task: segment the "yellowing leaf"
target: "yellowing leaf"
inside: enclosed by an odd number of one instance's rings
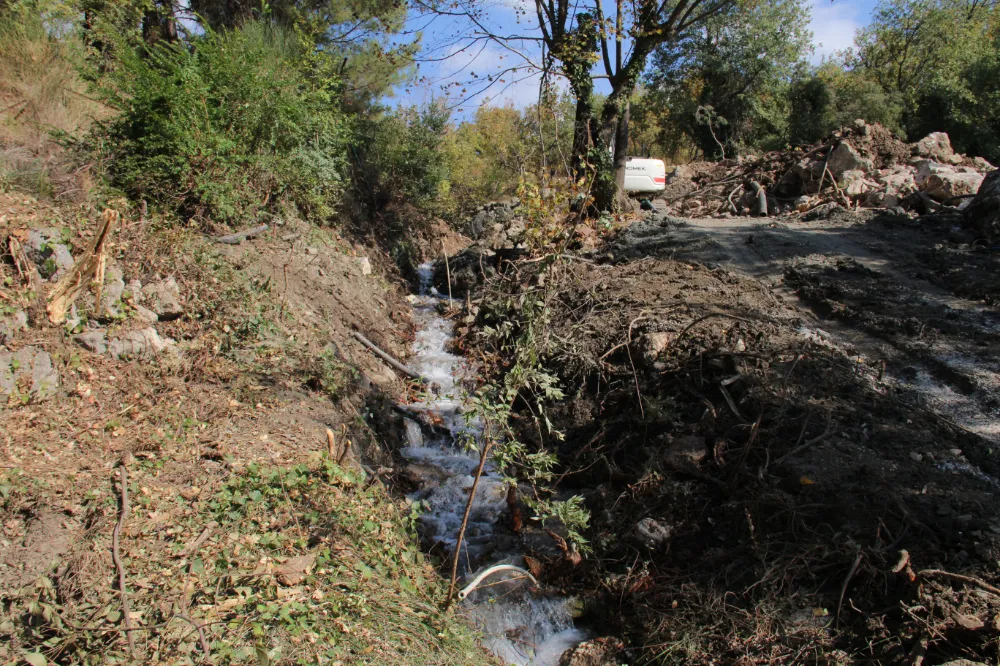
[[[800,484],[804,486],[815,485],[815,482],[808,477],[804,475],[800,477]]]

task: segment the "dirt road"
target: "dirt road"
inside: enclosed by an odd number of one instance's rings
[[[618,255],[671,257],[720,266],[760,279],[783,305],[801,316],[802,334],[819,338],[867,361],[885,362],[886,379],[918,403],[995,442],[1000,443],[1000,313],[995,305],[998,288],[997,253],[988,248],[975,247],[951,219],[860,216],[845,213],[835,219],[806,222],[754,218],[685,220],[655,216],[628,229],[613,249]]]

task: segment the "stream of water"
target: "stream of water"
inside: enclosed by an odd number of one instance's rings
[[[424,484],[409,498],[425,503],[420,525],[424,543],[452,557],[479,454],[467,446],[470,434],[475,442],[479,429],[462,415],[462,380],[472,372],[462,358],[449,352],[454,333],[452,322],[438,314],[439,297],[431,285],[431,264],[420,266],[421,290],[413,300],[414,320],[418,329],[413,347],[412,368],[428,379],[432,388],[424,402],[410,403],[409,408],[431,414],[445,426],[446,434],[430,436],[415,421],[407,420],[407,444],[402,453]],[[462,607],[482,631],[487,648],[507,663],[522,666],[556,666],[562,654],[586,638],[585,633],[573,625],[573,611],[577,602],[571,598],[542,595],[523,574],[506,570],[493,574],[462,602]],[[498,564],[526,566],[516,538],[495,529],[507,510],[505,486],[488,465],[478,486],[460,556],[460,572],[469,581],[486,568]]]

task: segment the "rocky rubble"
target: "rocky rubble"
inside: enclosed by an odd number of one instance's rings
[[[112,262],[106,269],[99,313],[89,293],[81,298],[81,309],[74,305],[67,320],[67,331],[79,346],[95,354],[108,355],[117,360],[149,359],[172,345],[174,341],[160,336],[152,324],[178,318],[184,314],[183,298],[176,280],[170,276],[164,278],[156,277],[145,287],[137,278],[126,283],[122,269]],[[21,346],[21,340],[34,324],[23,309],[0,309],[0,396],[38,400],[52,395],[59,387],[59,374],[48,351],[32,345]],[[39,276],[51,282],[57,282],[74,265],[74,258],[59,229],[28,229],[19,235],[26,238],[25,247],[26,256],[37,268]],[[89,312],[89,320],[80,315],[81,311]],[[115,332],[109,336],[109,325]],[[83,303],[89,297],[90,304]]]
[[[970,157],[954,152],[947,133],[934,133],[909,146],[884,127],[859,120],[852,125],[836,131],[818,145],[713,163],[698,163],[677,167],[669,180],[664,196],[668,213],[688,216],[773,215],[819,212],[824,217],[838,208],[882,208],[920,213],[966,207],[994,167],[981,157]],[[766,207],[758,193],[758,185],[765,191]]]

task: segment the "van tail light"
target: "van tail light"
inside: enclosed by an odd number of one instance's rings
[[[654,177],[653,178],[653,182],[657,184],[665,184],[666,180],[666,176],[656,176]]]

